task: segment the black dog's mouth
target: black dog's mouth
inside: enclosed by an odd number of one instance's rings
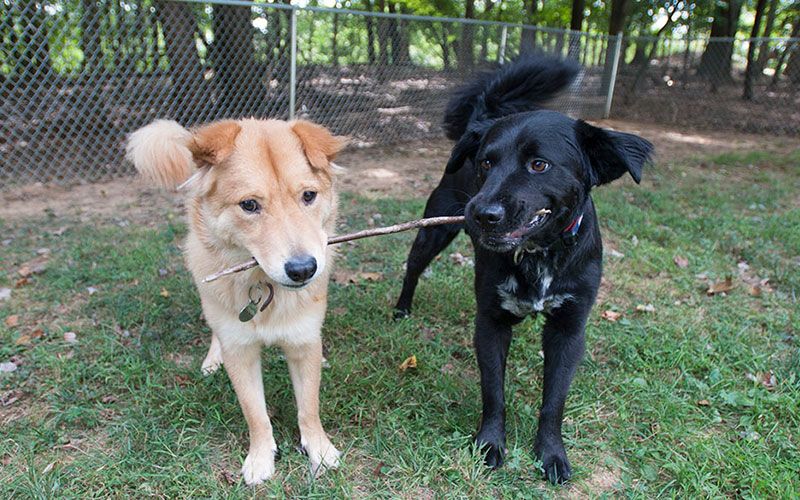
[[[550,209],[543,208],[534,213],[533,217],[526,223],[517,229],[501,235],[495,235],[483,234],[480,239],[483,246],[491,250],[501,252],[509,251],[518,246],[545,224],[552,212]]]

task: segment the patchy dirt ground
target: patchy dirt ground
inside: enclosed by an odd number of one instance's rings
[[[112,218],[125,211],[125,217],[139,223],[146,223],[164,217],[164,210],[178,212],[182,204],[179,196],[161,193],[146,187],[130,176],[110,181],[66,187],[37,184],[18,186],[0,191],[0,218],[11,219],[25,218],[40,213],[62,216],[68,215],[84,220],[97,217]],[[348,169],[342,178],[342,190],[373,198],[387,197],[398,198],[425,197],[437,183],[449,154],[451,143],[444,138],[427,141],[349,150],[340,156],[338,163]],[[639,134],[651,140],[656,146],[656,162],[673,161],[734,151],[753,150],[781,151],[792,147],[792,139],[784,137],[772,137],[726,132],[690,132],[679,129],[667,129],[649,124],[612,120],[597,122],[601,126]]]

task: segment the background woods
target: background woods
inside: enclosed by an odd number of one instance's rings
[[[612,116],[701,128],[732,127],[747,131],[798,134],[800,71],[800,3],[788,0],[719,0],[712,2],[617,0],[588,2],[584,0],[357,0],[340,2],[210,3],[162,0],[62,0],[25,2],[0,0],[0,158],[3,164],[0,180],[30,171],[38,180],[68,180],[72,177],[92,178],[128,169],[120,163],[119,146],[126,132],[154,117],[172,117],[186,125],[220,117],[304,115],[369,144],[391,142],[438,133],[441,110],[451,88],[476,69],[496,65],[525,52],[542,51],[578,59],[587,69],[560,109],[580,117],[597,118],[608,114],[609,96],[614,95]],[[296,33],[296,73],[292,73],[292,25]],[[613,72],[618,33],[621,37],[618,70]]]

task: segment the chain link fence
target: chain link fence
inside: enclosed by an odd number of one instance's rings
[[[631,37],[624,39],[615,89],[613,117],[673,126],[710,130],[731,130],[758,134],[800,136],[800,38],[758,38],[747,40],[731,38],[680,38]]]
[[[571,89],[552,106],[575,117],[598,118],[608,115],[613,97],[615,115],[681,124],[681,112],[671,101],[709,94],[722,95],[734,86],[740,72],[741,42],[733,42],[737,54],[730,81],[724,78],[710,86],[697,67],[706,41],[677,41],[633,39],[501,23],[366,12],[225,0],[213,2],[153,0],[64,0],[47,3],[27,2],[0,3],[0,186],[31,182],[84,182],[132,172],[122,158],[126,134],[157,118],[172,118],[189,127],[217,119],[245,117],[307,118],[330,127],[335,133],[352,136],[358,147],[441,136],[441,117],[451,89],[477,70],[496,67],[524,52],[537,51],[574,58],[585,68]],[[787,113],[782,132],[798,134],[796,65],[797,42],[764,40],[766,59],[754,81],[754,106],[774,107],[780,98],[795,103],[793,110],[785,105],[772,111]],[[707,103],[709,116],[720,113],[711,100]],[[646,63],[636,58],[644,46]]]

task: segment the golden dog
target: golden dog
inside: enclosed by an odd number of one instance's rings
[[[331,443],[320,422],[318,397],[322,356],[321,331],[327,304],[327,286],[333,253],[327,245],[328,235],[334,230],[337,202],[333,158],[345,142],[320,126],[307,121],[248,120],[214,122],[191,132],[172,121],[159,120],[130,135],[126,155],[143,177],[161,187],[173,189],[180,184],[187,191],[188,231],[185,250],[186,262],[198,288],[204,315],[212,330],[211,347],[202,366],[204,373],[214,373],[222,363],[227,371],[248,424],[251,445],[241,471],[247,484],[257,484],[273,476],[276,446],[265,402],[260,357],[262,345],[279,345],[285,353],[296,400],[301,443],[309,457],[313,474],[337,466],[340,453]],[[254,256],[260,265],[255,270],[209,283],[201,282],[205,276]],[[249,305],[252,318],[240,317],[240,310]],[[275,296],[270,304],[261,310],[272,290]]]

